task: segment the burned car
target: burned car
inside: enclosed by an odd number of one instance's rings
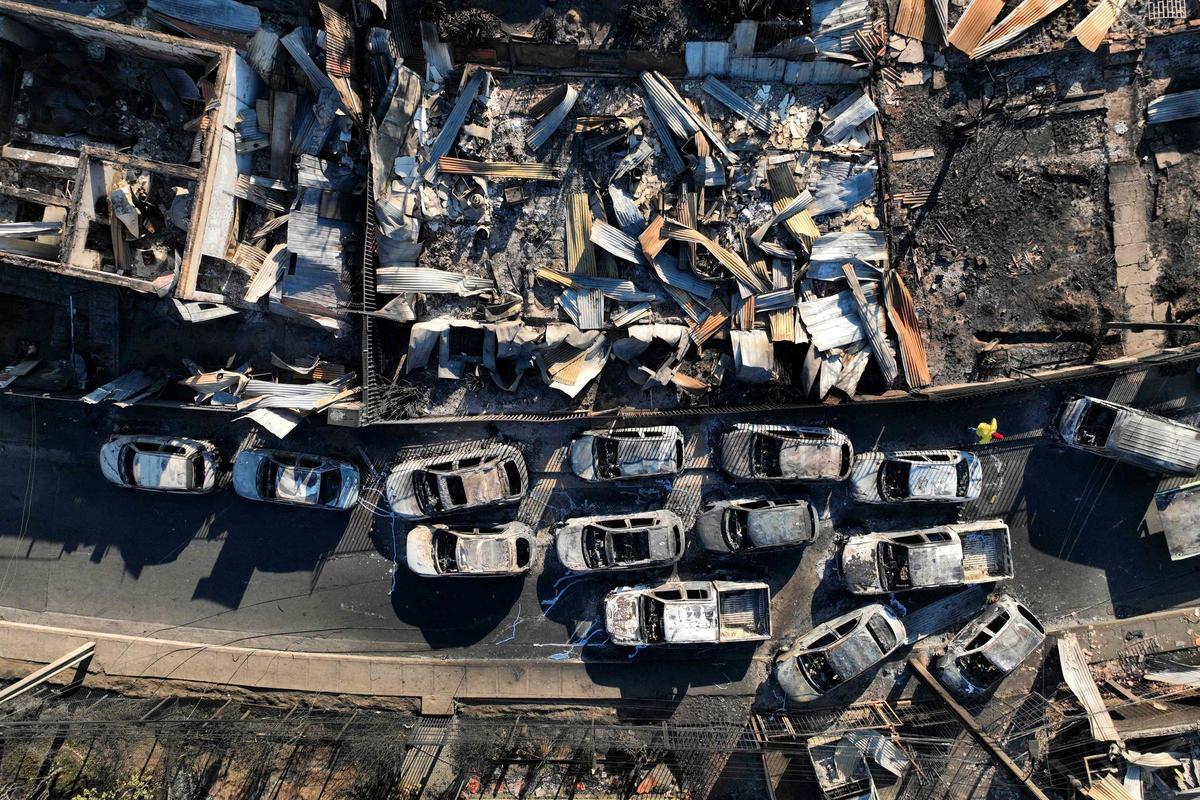
[[[617,645],[636,646],[728,643],[766,640],[771,637],[770,592],[768,585],[760,582],[694,581],[676,581],[663,584],[617,588],[605,598],[605,627],[612,641]]]
[[[982,464],[976,455],[967,451],[943,450],[924,450],[920,451],[874,452],[861,455],[856,459],[850,479],[852,496],[859,502],[879,504],[920,502],[963,503],[977,499],[982,491],[983,479]]]
[[[683,436],[678,428],[673,426],[660,426],[586,431],[571,444],[570,455],[572,471],[581,478],[592,481],[623,480],[676,474],[683,468],[684,452]]]
[[[120,486],[156,491],[178,493],[206,493],[212,491],[215,485],[219,463],[218,449],[212,444],[202,440],[178,437],[151,435],[121,435],[110,438],[100,449],[100,464],[102,473],[107,480]]]
[[[840,561],[842,574],[848,589],[855,594],[883,594],[895,592],[982,583],[1010,578],[1013,572],[1009,527],[1000,520],[980,521],[940,526],[921,530],[872,533],[850,537],[843,546]]]
[[[706,506],[697,517],[696,532],[705,550],[721,553],[751,552],[803,545],[815,539],[820,527],[819,516],[815,508],[804,500],[734,499],[716,502]]]
[[[969,698],[989,692],[1006,676],[1012,672],[1041,645],[1045,637],[1044,627],[1028,609],[1011,597],[1004,596],[985,607],[981,613],[957,634],[948,646],[944,655],[938,659],[935,669],[946,687],[962,698]]]
[[[721,438],[721,461],[723,470],[734,478],[753,480],[813,481],[838,481],[848,478],[854,459],[853,447],[845,434],[833,428],[751,424],[739,423]]]
[[[684,551],[684,526],[682,520],[671,511],[662,511],[616,516],[598,516],[568,519],[556,533],[556,548],[560,561],[569,569],[578,572],[639,569],[669,566],[679,560]]]
[[[359,497],[359,471],[354,465],[332,458],[271,450],[244,450],[236,456],[233,467],[233,486],[239,496],[253,500],[335,510],[344,510],[353,507]]]
[[[515,521],[499,526],[449,526],[444,524],[418,525],[408,532],[406,544],[406,563],[413,572],[424,577],[480,577],[524,574],[529,570],[532,557],[533,535],[528,525]]]
[[[400,518],[417,519],[519,502],[528,489],[528,474],[524,457],[518,448],[505,444],[488,444],[463,452],[404,461],[392,468],[386,479],[386,497],[391,508]]]
[[[868,670],[888,657],[904,643],[906,635],[904,624],[889,607],[882,604],[872,604],[821,624],[803,636],[790,648],[777,656],[775,671],[777,681],[789,700],[799,703],[812,701]]]
[[[1192,476],[1200,469],[1200,428],[1162,417],[1145,411],[1090,397],[1083,396],[1070,399],[1063,407],[1054,426],[1057,436],[1065,445],[1161,473]]]

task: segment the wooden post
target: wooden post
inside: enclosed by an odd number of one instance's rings
[[[0,704],[16,698],[41,685],[59,673],[69,668],[84,665],[89,662],[94,652],[95,646],[94,642],[89,642],[82,646],[20,680],[0,690]]]
[[[961,706],[928,670],[926,666],[916,658],[910,658],[908,664],[920,680],[933,691],[943,703],[966,727],[979,742],[1015,779],[1019,781],[1030,795],[1038,800],[1049,800],[1048,796],[1027,777],[1018,766],[983,729],[969,712]]]

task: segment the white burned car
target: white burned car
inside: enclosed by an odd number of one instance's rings
[[[983,478],[982,464],[975,454],[967,451],[945,450],[924,450],[920,451],[873,452],[860,455],[856,460],[850,477],[852,496],[858,502],[881,504],[923,502],[964,503],[977,499],[982,492]]]
[[[205,493],[214,489],[219,465],[218,449],[207,441],[178,437],[151,435],[119,435],[111,438],[101,447],[100,462],[102,474],[111,482],[121,486],[155,491],[179,493]]]
[[[684,452],[683,436],[678,428],[673,426],[588,430],[572,443],[570,453],[571,470],[578,476],[590,481],[623,480],[676,474],[683,468]]]
[[[347,510],[356,503],[359,495],[359,471],[354,465],[333,458],[263,449],[243,451],[236,456],[233,467],[233,485],[236,493],[247,499],[334,510]]]
[[[528,490],[528,473],[523,455],[518,448],[507,444],[483,444],[463,452],[404,461],[392,468],[386,479],[386,496],[393,511],[403,519],[417,519],[519,502]]]
[[[576,518],[567,520],[556,534],[556,549],[560,560],[568,569],[579,572],[653,568],[671,565],[681,558],[685,546],[683,521],[671,511],[663,510],[638,514]]]
[[[439,524],[417,526],[408,531],[406,543],[406,563],[413,572],[424,577],[481,577],[523,574],[529,570],[532,556],[533,535],[531,529],[523,523],[515,521],[499,526],[451,526]]]
[[[819,531],[819,517],[815,507],[803,500],[734,499],[721,501],[707,505],[697,517],[696,532],[704,549],[721,553],[749,552],[799,546],[812,541]]]
[[[768,425],[739,423],[721,438],[721,467],[734,478],[754,480],[807,481],[839,481],[848,477],[854,458],[853,448],[846,434],[833,428]]]
[[[767,640],[771,637],[770,592],[767,584],[758,582],[696,581],[675,581],[662,584],[618,588],[609,593],[605,600],[605,627],[612,641],[617,645],[640,646],[679,644],[709,644]]]
[[[881,604],[872,604],[825,622],[803,636],[790,648],[777,656],[775,672],[777,681],[789,700],[800,703],[814,700],[864,672],[889,657],[904,643],[906,634],[904,625],[891,609]]]
[[[982,583],[1012,578],[1013,570],[1009,530],[1006,524],[998,519],[945,525],[921,530],[872,533],[850,537],[843,546],[841,554],[841,571],[848,589],[855,594],[885,594],[895,592]]]
[[[955,636],[935,666],[941,681],[949,689],[962,698],[974,697],[990,691],[1006,676],[1012,672],[1040,646],[1045,638],[1044,627],[1028,609],[1011,597],[1004,596],[989,605]]]
[[[1068,446],[1165,474],[1194,476],[1200,468],[1200,428],[1134,408],[1090,397],[1080,396],[1068,400],[1061,409],[1054,428],[1059,439]]]

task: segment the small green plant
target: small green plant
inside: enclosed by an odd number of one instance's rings
[[[107,789],[99,790],[91,787],[86,788],[72,796],[71,800],[153,800],[154,793],[151,782],[131,773],[126,779],[115,786]]]

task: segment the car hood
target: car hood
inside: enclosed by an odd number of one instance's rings
[[[835,477],[841,474],[842,460],[841,456],[842,448],[840,443],[828,441],[798,440],[786,440],[781,446],[779,456],[780,469],[785,478],[824,478]]]
[[[777,506],[749,511],[747,521],[747,535],[754,547],[769,547],[802,542],[811,540],[815,534],[812,525],[812,520],[808,506],[799,505]]]
[[[953,498],[957,496],[958,479],[956,465],[952,463],[936,463],[932,464],[911,464],[908,479],[910,497],[919,498]]]
[[[851,537],[843,547],[841,558],[841,569],[843,578],[850,591],[856,593],[881,593],[885,591],[880,577],[877,560],[878,540],[871,536]]]
[[[240,496],[251,499],[260,499],[257,480],[259,467],[264,459],[263,454],[252,450],[247,450],[238,454],[234,461],[232,472],[235,492]]]
[[[583,558],[582,549],[582,537],[583,529],[581,525],[569,524],[557,531],[555,539],[555,546],[560,562],[568,569],[576,571],[588,571],[589,567]]]
[[[132,460],[131,471],[134,484],[141,487],[169,490],[185,490],[194,488],[187,456],[158,453],[137,453]]]
[[[640,641],[640,617],[638,603],[639,593],[630,591],[619,591],[608,594],[605,604],[605,623],[606,629],[612,639],[619,642],[635,642]]]
[[[276,495],[278,499],[290,502],[309,504],[317,504],[319,497],[322,471],[315,469],[299,468],[291,466],[278,466],[276,474]]]
[[[426,511],[421,505],[416,495],[413,484],[415,469],[406,465],[398,465],[389,474],[386,480],[385,489],[387,500],[393,511],[402,518],[411,519],[427,516]]]
[[[421,576],[435,576],[439,574],[434,563],[432,540],[433,534],[432,529],[426,526],[418,526],[411,529],[407,534],[406,547],[406,563],[409,569]]]
[[[1042,641],[1044,636],[1022,619],[1012,618],[996,636],[981,650],[995,666],[1006,674],[1017,668]]]
[[[809,682],[800,668],[796,657],[790,656],[779,659],[776,664],[775,674],[776,680],[788,699],[794,702],[806,702],[818,698],[820,694]]]
[[[593,436],[585,435],[572,442],[570,450],[570,459],[572,471],[578,476],[587,480],[592,480],[596,478],[594,461]]]
[[[461,473],[467,504],[472,506],[488,504],[507,497],[509,493],[502,469],[499,464],[494,464]]]

